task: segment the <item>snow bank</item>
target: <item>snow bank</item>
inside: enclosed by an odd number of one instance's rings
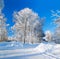
[[[51,52],[51,54],[52,54],[60,58],[60,44],[56,44],[53,48]]]
[[[13,41],[14,42],[0,42],[0,50],[10,50],[23,48],[23,44],[22,43]]]
[[[35,48],[36,52],[40,52],[41,53],[51,50],[53,48],[54,44],[46,43],[48,44],[44,43],[40,43],[40,45]]]
[[[41,43],[40,45],[35,48],[36,52],[38,53],[42,53],[46,55],[47,56],[49,56],[53,58],[51,59],[55,58],[56,59],[60,59],[60,44],[54,44],[50,43],[44,44],[46,43]],[[49,59],[48,57],[47,59]]]
[[[24,44],[20,42],[13,41],[11,42],[0,42],[0,50],[10,50],[21,49],[34,48],[39,45],[37,44],[27,44],[29,43]]]

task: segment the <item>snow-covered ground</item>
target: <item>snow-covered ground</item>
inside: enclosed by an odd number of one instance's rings
[[[23,44],[19,42],[1,42],[0,45],[0,59],[60,59],[60,44],[51,43],[43,42],[45,43],[35,44]]]

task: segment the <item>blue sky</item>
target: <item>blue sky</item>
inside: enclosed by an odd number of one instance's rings
[[[4,0],[4,4],[5,4],[3,11],[3,14],[4,12],[6,19],[7,17],[7,23],[9,23],[11,27],[13,25],[13,21],[12,23],[13,17],[13,13],[14,11],[18,11],[22,9],[27,7],[31,9],[37,13],[39,13],[37,14],[41,17],[46,17],[45,22],[43,28],[44,31],[49,30],[53,32],[55,27],[53,26],[55,25],[51,24],[53,20],[52,21],[51,14],[51,10],[59,10],[60,8],[60,0]]]

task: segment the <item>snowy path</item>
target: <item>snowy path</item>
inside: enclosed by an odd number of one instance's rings
[[[8,50],[0,51],[0,58],[2,58],[5,57],[3,58],[7,57],[20,56],[24,55],[35,54],[35,53],[34,49],[18,49],[16,50]]]
[[[60,43],[59,45],[57,44],[47,44],[41,43],[40,45],[35,48],[30,48],[26,49],[28,48],[23,49],[19,49],[11,50],[0,50],[0,59],[60,59]]]
[[[60,59],[60,58],[57,57],[52,54],[46,53],[38,53],[36,54],[28,54],[24,56],[25,55],[18,54],[8,55],[4,57],[3,56],[1,57],[0,58],[5,58],[3,59],[7,58],[6,59],[12,58],[15,59],[15,56],[17,56],[17,59],[21,59],[19,58],[24,59],[24,58],[27,59]]]

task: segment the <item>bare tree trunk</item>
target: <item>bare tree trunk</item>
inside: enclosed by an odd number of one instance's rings
[[[27,23],[27,19],[25,19],[25,23],[24,34],[24,45],[26,41],[26,35]]]

